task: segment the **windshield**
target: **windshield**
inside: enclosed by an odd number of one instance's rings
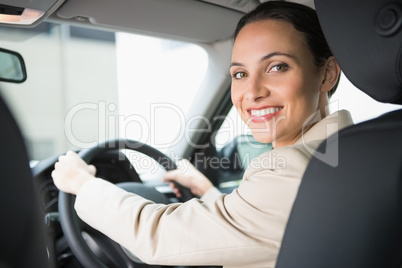
[[[88,147],[99,141],[121,137],[138,140],[163,150],[174,144],[180,133],[180,121],[186,113],[205,74],[208,62],[206,53],[202,48],[193,44],[131,34],[107,32],[47,23],[43,23],[34,29],[0,28],[0,35],[9,37],[0,41],[0,47],[12,49],[19,52],[25,59],[28,75],[27,81],[20,85],[1,83],[0,90],[15,115],[24,135],[31,160],[40,160],[70,149],[74,150]]]

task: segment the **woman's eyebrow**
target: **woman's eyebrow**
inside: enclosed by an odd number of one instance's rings
[[[279,52],[275,52],[268,54],[260,59],[260,63],[272,57],[277,56],[285,56],[292,59],[296,59],[296,57],[290,54]]]
[[[262,57],[259,62],[261,63],[262,62],[272,57],[277,56],[285,56],[289,58],[296,59],[297,59],[296,57],[290,54],[279,52],[272,52],[274,53],[270,53]],[[237,66],[244,67],[245,65],[241,63],[237,62],[232,62],[230,65],[230,67]]]
[[[232,62],[230,65],[230,68],[234,66],[237,66],[244,67],[245,65],[241,63],[236,62]]]

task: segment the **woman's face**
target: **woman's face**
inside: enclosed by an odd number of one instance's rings
[[[231,94],[233,103],[237,109],[242,119],[251,128],[254,138],[260,142],[267,143],[272,142],[275,148],[292,144],[301,137],[301,130],[307,118],[313,114],[320,108],[325,107],[326,103],[323,103],[326,98],[320,97],[322,82],[324,78],[324,68],[317,67],[313,61],[313,56],[302,38],[301,34],[289,23],[276,20],[266,20],[247,24],[239,33],[234,44],[230,72],[232,76]]]

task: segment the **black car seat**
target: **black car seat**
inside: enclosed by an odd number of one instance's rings
[[[0,156],[0,262],[0,268],[16,268],[49,267],[45,243],[44,225],[43,216],[38,206],[37,197],[34,188],[32,174],[29,165],[27,153],[21,133],[14,119],[2,98],[0,96],[0,147],[1,151]]]
[[[287,225],[276,267],[341,268],[354,267],[401,267],[402,257],[402,109],[382,115],[375,119],[352,126],[338,133],[338,137],[330,138],[320,146],[319,151],[324,152],[338,150],[336,165],[331,165],[322,161],[316,157],[312,158],[305,173]],[[322,27],[332,50],[346,76],[357,87],[378,101],[397,104],[402,104],[402,0],[316,0],[315,4]],[[356,105],[360,102],[357,98]]]

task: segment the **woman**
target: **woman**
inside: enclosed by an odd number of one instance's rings
[[[184,172],[180,169],[165,174],[165,181],[176,181],[190,188],[193,193],[203,197],[180,204],[160,205],[124,191],[109,183],[94,177],[95,169],[87,165],[74,153],[70,152],[60,158],[52,175],[56,186],[66,192],[77,195],[75,207],[79,216],[90,225],[104,233],[130,250],[145,262],[169,265],[213,265],[257,267],[274,267],[287,221],[303,174],[311,157],[311,153],[328,135],[327,126],[336,124],[339,129],[352,124],[350,116],[345,110],[328,116],[328,98],[336,88],[340,69],[327,44],[321,30],[314,10],[297,4],[284,2],[266,2],[242,18],[236,30],[230,70],[232,78],[232,100],[243,121],[247,123],[256,139],[261,142],[273,144],[274,149],[254,159],[246,170],[243,180],[238,189],[227,195],[222,194],[200,173],[192,167]]]

